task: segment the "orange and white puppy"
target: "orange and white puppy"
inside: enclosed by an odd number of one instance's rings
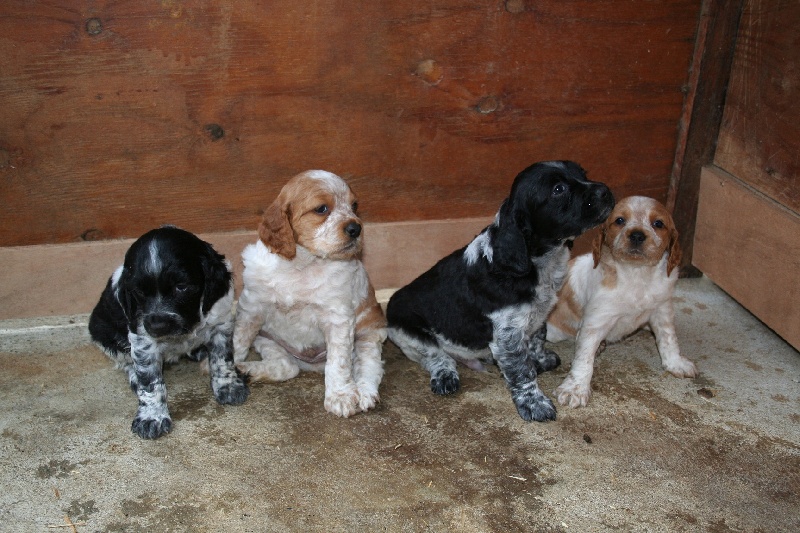
[[[573,407],[586,406],[591,394],[591,381],[595,356],[603,341],[616,342],[646,325],[653,331],[664,368],[677,377],[697,377],[698,371],[691,361],[681,356],[675,331],[672,295],[678,276],[678,265],[681,256],[677,232],[670,214],[662,204],[649,197],[631,196],[617,203],[594,243],[592,253],[579,256],[570,261],[567,278],[559,294],[559,299],[547,322],[547,340],[553,342],[576,338],[576,351],[569,374],[555,392],[559,403]]]
[[[238,302],[233,340],[235,361],[238,368],[253,380],[283,381],[295,377],[301,369],[325,372],[325,410],[344,418],[374,407],[379,400],[378,388],[383,375],[382,344],[386,337],[386,322],[360,257],[363,243],[362,225],[357,213],[357,202],[349,186],[337,174],[313,169],[293,177],[283,188],[276,199],[266,210],[259,228],[259,240],[243,249],[243,290]],[[246,361],[251,344],[261,357],[261,361]]]

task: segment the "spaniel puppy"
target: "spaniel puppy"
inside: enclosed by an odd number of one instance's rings
[[[591,394],[590,384],[595,355],[604,340],[615,342],[646,325],[653,331],[664,368],[677,377],[696,377],[698,372],[694,364],[680,355],[673,319],[672,295],[678,276],[678,265],[681,256],[677,233],[671,216],[663,205],[651,198],[634,196],[623,199],[617,204],[594,244],[592,253],[574,258],[570,263],[567,279],[559,294],[559,300],[547,323],[547,339],[554,342],[577,337],[576,351],[569,374],[555,392],[559,403],[573,407],[586,406]]]
[[[259,229],[259,240],[242,251],[244,288],[238,303],[234,336],[234,358],[239,368],[253,380],[283,381],[295,377],[301,369],[325,372],[325,410],[338,416],[346,417],[371,408],[379,401],[378,388],[383,375],[382,344],[386,337],[385,320],[360,257],[363,243],[362,225],[357,213],[357,202],[349,186],[337,175],[321,170],[305,171],[291,179],[264,213]],[[245,361],[251,344],[260,355],[261,361]]]
[[[89,330],[91,337],[114,362],[128,373],[129,383],[140,402],[131,430],[142,438],[153,439],[171,431],[172,423],[167,404],[167,394],[162,372],[162,363],[174,361],[185,354],[196,361],[208,357],[213,395],[220,404],[242,404],[250,392],[235,368],[232,353],[233,313],[233,285],[226,261],[209,244],[188,232],[169,225],[147,233],[134,242],[125,255],[124,264],[113,273],[90,317]]]
[[[509,197],[502,204],[493,224],[484,229],[469,245],[447,256],[415,280],[395,293],[388,303],[389,338],[411,359],[417,362],[431,374],[430,387],[434,393],[444,395],[456,392],[461,387],[456,362],[475,368],[480,366],[479,359],[493,358],[503,375],[519,414],[526,421],[554,420],[557,412],[551,401],[539,390],[536,374],[555,368],[560,362],[556,354],[544,349],[545,320],[555,302],[556,294],[564,279],[572,239],[604,220],[614,205],[613,195],[604,184],[588,181],[584,171],[578,164],[568,161],[538,162],[522,171],[514,180]]]

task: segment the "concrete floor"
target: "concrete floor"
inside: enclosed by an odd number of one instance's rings
[[[323,412],[323,380],[319,374],[304,374],[285,384],[256,384],[246,405],[224,408],[216,404],[196,363],[182,362],[165,370],[175,429],[158,441],[142,441],[128,430],[137,403],[121,373],[86,339],[85,316],[0,323],[0,531],[152,532],[157,531],[605,531],[800,531],[800,355],[706,279],[681,280],[676,298],[677,325],[683,353],[697,362],[702,375],[696,380],[680,380],[662,372],[652,336],[645,331],[607,348],[598,361],[591,404],[583,409],[560,408],[557,422],[525,423],[518,417],[496,368],[481,374],[462,367],[462,392],[446,399],[432,395],[426,375],[388,343],[381,405],[375,410],[343,421]],[[540,377],[542,388],[550,395],[569,369],[572,345],[555,345],[565,366]]]

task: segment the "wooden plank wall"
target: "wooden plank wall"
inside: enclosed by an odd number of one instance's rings
[[[738,31],[730,79],[714,162],[703,169],[700,199],[696,224],[694,263],[712,280],[796,348],[800,349],[800,286],[798,282],[800,270],[800,108],[797,104],[800,99],[800,3],[781,0],[745,0]]]
[[[539,159],[571,158],[586,166],[592,178],[608,182],[617,195],[646,194],[665,201],[701,0],[467,0],[393,0],[312,2],[237,0],[52,0],[48,2],[2,0],[0,16],[0,247],[131,237],[161,223],[173,223],[202,234],[254,229],[258,215],[290,175],[307,168],[325,168],[348,178],[359,196],[364,218],[371,223],[492,216],[518,170]]]

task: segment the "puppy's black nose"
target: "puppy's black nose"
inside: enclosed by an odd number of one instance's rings
[[[359,237],[362,229],[361,225],[355,222],[350,222],[344,229],[345,233],[350,237],[354,239]]]
[[[604,204],[609,202],[613,202],[613,195],[610,190],[607,186],[603,185],[603,186],[598,188],[595,192],[595,198],[599,203]]]
[[[172,334],[178,331],[180,327],[172,317],[165,315],[151,314],[153,315],[148,315],[143,318],[143,325],[148,334],[154,337],[158,337]]]
[[[601,210],[608,209],[610,210],[616,204],[612,192],[604,183],[594,182],[589,192],[588,203],[587,201],[588,206]]]
[[[643,232],[639,231],[634,231],[629,234],[629,239],[633,245],[640,245],[646,240],[646,236]]]

